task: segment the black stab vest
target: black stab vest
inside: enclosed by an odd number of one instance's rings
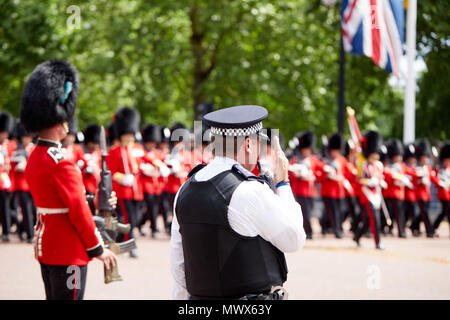
[[[183,249],[187,290],[191,296],[202,299],[227,298],[238,298],[251,293],[264,293],[270,291],[272,286],[281,285],[287,280],[287,267],[284,254],[274,246],[259,236],[253,237],[242,236],[233,230],[229,224],[228,217],[228,206],[235,190],[242,181],[249,180],[249,176],[244,175],[233,167],[232,170],[225,171],[206,181],[195,181],[195,174],[188,179],[180,190],[175,206],[177,218],[179,223]]]

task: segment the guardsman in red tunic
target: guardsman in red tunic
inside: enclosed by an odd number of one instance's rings
[[[18,140],[18,146],[16,151],[14,151],[11,157],[11,174],[14,192],[17,197],[19,207],[20,205],[22,216],[22,230],[19,230],[19,238],[23,241],[22,232],[25,231],[27,238],[27,242],[31,243],[33,239],[33,228],[35,218],[33,212],[33,201],[29,190],[29,186],[24,173],[27,163],[28,158],[35,146],[33,143],[33,135],[25,130],[22,123],[18,122],[15,129],[15,134]]]
[[[354,240],[359,247],[359,241],[362,235],[366,233],[370,226],[375,243],[377,249],[383,249],[383,247],[380,243],[380,211],[382,198],[381,189],[383,182],[383,165],[379,160],[379,155],[382,139],[378,132],[374,131],[367,131],[363,138],[362,148],[363,154],[366,159],[360,166],[358,169],[359,183],[360,189],[359,193],[360,197],[361,215],[363,225],[357,228],[355,232]]]
[[[82,162],[84,157],[84,153],[83,149],[79,144],[75,143],[77,139],[78,129],[78,122],[76,118],[72,118],[69,122],[69,132],[67,136],[62,140],[63,149],[62,150],[65,156],[65,158],[70,160],[76,165],[80,166]]]
[[[88,197],[88,201],[92,212],[95,213],[94,197],[96,193],[98,185],[100,181],[101,163],[100,136],[101,127],[97,124],[90,124],[83,130],[85,151],[83,154],[81,159],[77,161],[77,166],[82,170],[83,181]]]
[[[8,138],[14,127],[14,118],[7,112],[0,112],[0,218],[2,225],[2,241],[8,243],[11,224],[10,202],[12,187],[12,182],[9,173],[11,168],[10,159],[13,150],[12,145]]]
[[[386,182],[388,186],[388,197],[386,197],[387,204],[390,212],[392,212],[397,224],[398,234],[399,238],[406,238],[405,227],[406,222],[404,209],[405,191],[406,186],[413,188],[412,183],[407,176],[408,167],[403,162],[403,152],[404,152],[402,143],[397,139],[392,139],[387,143],[388,155],[390,160],[390,164],[385,170],[384,174]]]
[[[324,164],[316,157],[312,153],[315,143],[315,134],[312,132],[305,132],[298,137],[298,145],[295,151],[296,155],[291,159],[289,169],[289,178],[296,201],[301,205],[303,217],[304,228],[307,238],[311,240],[313,235],[310,221],[313,210],[314,200],[317,194],[316,187],[316,179],[321,173],[320,169]],[[324,235],[325,231],[324,226],[322,226],[322,232]]]
[[[410,226],[412,232],[414,236],[418,235],[418,230],[414,229],[413,223],[415,219],[415,214],[417,202],[416,190],[417,180],[417,175],[416,173],[417,161],[415,153],[415,147],[413,143],[408,143],[410,144],[405,145],[403,156],[403,160],[408,169],[406,173],[408,178],[413,185],[405,185],[405,200],[404,204],[405,210],[405,224],[408,224],[409,219],[411,221]]]
[[[347,210],[346,215],[348,215],[352,218],[350,231],[354,232],[358,223],[359,223],[360,215],[358,196],[357,192],[359,187],[358,186],[358,180],[356,164],[357,156],[357,151],[354,144],[353,140],[347,140],[345,147],[345,156],[347,160],[347,164],[344,168],[344,175],[345,179],[350,183],[350,187],[345,188],[345,195],[347,206]]]
[[[337,238],[343,238],[342,221],[343,215],[341,210],[342,202],[345,197],[345,188],[351,188],[350,184],[343,174],[348,162],[345,157],[342,156],[341,151],[343,147],[343,137],[337,133],[330,136],[327,142],[327,154],[329,155],[322,160],[326,164],[321,168],[322,172],[319,182],[321,183],[321,196],[324,203],[326,217],[328,218],[328,222],[331,226],[336,237]]]
[[[420,213],[413,222],[412,229],[420,231],[420,222],[423,221],[425,226],[427,237],[431,238],[435,237],[433,225],[431,224],[429,214],[429,209],[431,201],[431,179],[433,171],[430,165],[431,149],[428,140],[422,139],[417,142],[416,147],[416,155],[418,159],[418,163],[416,169],[417,178],[416,191],[417,201]]]
[[[107,268],[115,264],[116,258],[112,252],[103,248],[101,237],[97,230],[87,202],[81,172],[73,162],[64,158],[60,142],[68,132],[68,122],[74,114],[78,89],[78,75],[76,69],[67,62],[58,60],[49,60],[37,66],[30,76],[24,90],[20,113],[20,118],[27,132],[38,132],[38,143],[28,159],[25,174],[37,210],[38,220],[35,230],[35,257],[39,261],[47,299],[83,299],[86,281],[87,267],[90,260],[95,257],[101,260]]]
[[[143,200],[143,192],[140,174],[140,164],[144,154],[143,146],[135,142],[135,134],[139,131],[140,115],[137,110],[128,107],[124,107],[115,112],[115,120],[117,127],[120,144],[110,150],[107,159],[107,164],[112,174],[113,188],[116,192],[119,204],[117,209],[119,216],[119,220],[124,223],[130,223],[131,227],[129,234],[124,235],[124,239],[127,240],[134,237],[133,230],[138,224],[138,208],[139,202]],[[130,257],[138,257],[134,249],[130,253]]]
[[[166,166],[170,169],[170,173],[167,178],[167,183],[165,184],[162,196],[163,209],[167,215],[167,221],[166,232],[170,235],[170,226],[169,217],[172,213],[175,196],[181,186],[187,179],[187,175],[189,171],[189,163],[185,160],[189,158],[189,155],[184,146],[190,144],[190,141],[185,141],[190,139],[190,133],[182,123],[175,123],[170,129],[172,147],[170,153],[166,155],[164,163],[165,162]]]
[[[142,160],[140,167],[141,173],[141,179],[143,187],[144,199],[146,206],[146,214],[140,223],[141,225],[145,224],[146,220],[150,220],[151,235],[154,239],[158,231],[157,224],[157,219],[159,212],[160,197],[162,192],[162,188],[159,188],[161,172],[165,170],[168,174],[169,170],[163,162],[164,161],[164,157],[161,151],[156,147],[161,141],[161,128],[157,125],[149,124],[144,127],[141,133],[145,150],[145,155]]]
[[[441,150],[439,155],[440,161],[440,168],[436,170],[432,176],[432,180],[435,185],[437,189],[437,197],[440,201],[442,206],[442,211],[436,219],[433,226],[436,231],[442,221],[446,216],[450,226],[450,143],[446,142],[443,146]]]

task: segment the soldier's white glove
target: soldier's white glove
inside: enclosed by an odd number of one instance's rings
[[[372,177],[369,181],[367,185],[368,187],[372,188],[378,186],[379,182],[377,178],[376,177]]]
[[[1,177],[3,184],[3,185],[5,189],[9,189],[11,186],[11,181],[8,175],[9,174],[3,173],[1,176]]]
[[[122,185],[127,186],[132,186],[134,181],[134,176],[131,174],[125,174],[122,181]]]
[[[168,177],[170,175],[171,171],[166,165],[163,165],[159,167],[160,173],[162,177]]]

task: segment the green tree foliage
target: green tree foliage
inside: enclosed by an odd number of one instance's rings
[[[329,9],[319,1],[291,0],[276,1],[260,0],[232,0],[222,1],[200,0],[116,0],[77,1],[59,0],[35,1],[27,0],[2,0],[0,7],[0,106],[18,116],[22,90],[29,74],[38,63],[51,58],[64,58],[76,65],[80,73],[80,90],[77,115],[82,126],[95,121],[105,124],[109,122],[114,111],[124,105],[139,108],[144,121],[169,124],[179,120],[192,127],[192,120],[201,117],[200,102],[214,100],[216,108],[242,104],[259,104],[269,108],[270,116],[266,124],[280,129],[286,137],[307,129],[324,135],[336,131],[338,63],[340,28],[339,4]],[[448,101],[448,90],[445,82],[440,83],[438,93],[434,89],[443,64],[448,68],[448,41],[448,6],[446,1],[419,2],[419,30],[420,40],[429,50],[424,54],[428,69],[421,79],[418,100],[418,130],[422,135],[439,138],[448,138],[447,126],[440,114]],[[402,136],[402,127],[403,91],[388,85],[389,75],[365,57],[346,55],[346,102],[355,109],[362,129],[377,128],[386,136]],[[80,7],[80,29],[69,29],[66,22],[71,16],[66,9],[74,4]],[[434,17],[431,21],[424,18],[425,13]],[[433,10],[438,10],[437,19]]]

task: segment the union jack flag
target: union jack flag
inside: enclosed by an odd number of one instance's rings
[[[341,7],[341,21],[343,41],[345,51],[354,54],[369,56],[376,64],[390,73],[398,76],[399,70],[399,61],[402,54],[402,44],[404,41],[404,0],[343,0]]]

